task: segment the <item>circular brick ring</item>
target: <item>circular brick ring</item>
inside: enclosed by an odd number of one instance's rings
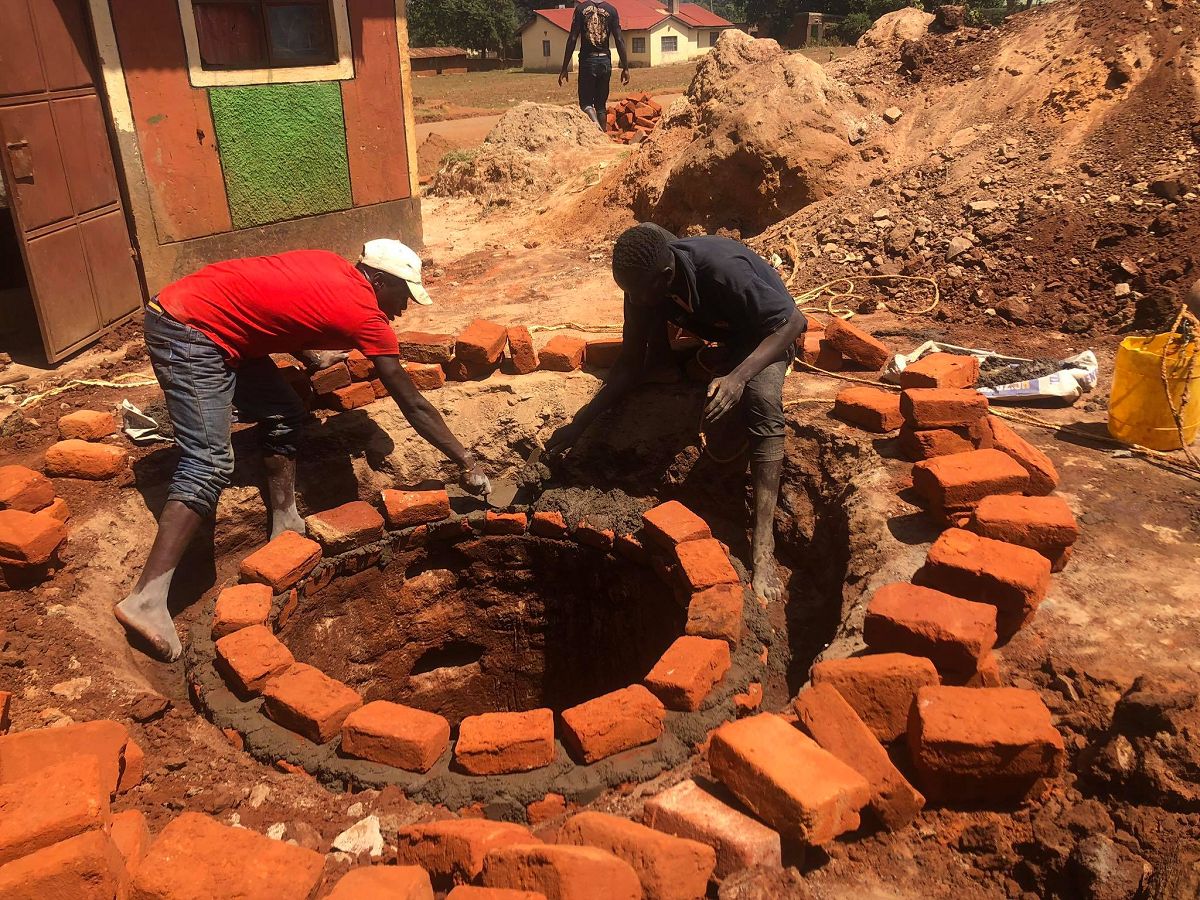
[[[492,818],[525,819],[527,806],[555,793],[584,804],[609,787],[646,780],[684,761],[715,725],[736,717],[736,696],[761,684],[766,667],[766,619],[724,546],[714,539],[705,521],[675,500],[646,511],[639,533],[621,536],[580,523],[572,531],[558,512],[517,512],[453,515],[446,491],[383,491],[384,517],[369,503],[357,501],[308,518],[310,538],[286,532],[244,560],[239,585],[221,591],[193,629],[185,657],[193,698],[210,719],[260,761],[310,773],[334,788],[399,786],[411,799],[458,808],[481,803]],[[453,743],[449,721],[435,713],[381,700],[366,703],[354,689],[295,659],[275,634],[298,609],[323,602],[317,595],[337,578],[390,566],[399,554],[468,541],[570,541],[614,563],[613,554],[645,568],[687,598],[687,626],[642,681],[561,711],[494,712],[465,718]]]

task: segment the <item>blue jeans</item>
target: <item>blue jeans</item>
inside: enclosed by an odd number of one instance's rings
[[[229,485],[234,468],[231,432],[233,409],[237,409],[240,420],[257,422],[264,453],[292,457],[296,456],[298,432],[309,416],[304,406],[269,357],[247,360],[234,370],[216,344],[198,330],[147,306],[144,321],[145,341],[155,374],[164,393],[180,456],[167,499],[180,501],[201,516],[212,516],[223,488]]]
[[[606,54],[602,56],[581,56],[578,65],[578,94],[580,109],[593,107],[603,129],[605,123],[612,70],[611,56]]]

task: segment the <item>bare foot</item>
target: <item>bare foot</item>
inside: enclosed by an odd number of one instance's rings
[[[769,604],[777,602],[782,599],[784,591],[782,581],[779,576],[776,564],[772,558],[761,561],[755,561],[752,585],[755,594]]]
[[[173,662],[181,656],[182,646],[172,621],[165,601],[134,595],[130,595],[113,609],[115,617],[128,631],[142,639],[150,648],[154,657],[165,662]]]
[[[306,535],[306,526],[304,520],[294,508],[283,511],[275,511],[272,515],[272,523],[271,540],[286,531],[292,531],[302,535]]]

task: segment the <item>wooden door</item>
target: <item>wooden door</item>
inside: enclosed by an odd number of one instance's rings
[[[54,362],[86,345],[141,306],[143,292],[119,186],[104,106],[97,90],[99,73],[85,0],[0,0],[0,158],[48,361]]]

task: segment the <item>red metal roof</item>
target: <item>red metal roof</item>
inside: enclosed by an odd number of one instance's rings
[[[608,0],[618,11],[623,32],[650,29],[670,16],[665,4],[659,0]],[[698,28],[722,28],[733,27],[732,23],[696,3],[680,3],[675,17],[685,25]],[[574,10],[573,4],[566,8],[538,9],[533,12],[565,31],[569,31]]]

